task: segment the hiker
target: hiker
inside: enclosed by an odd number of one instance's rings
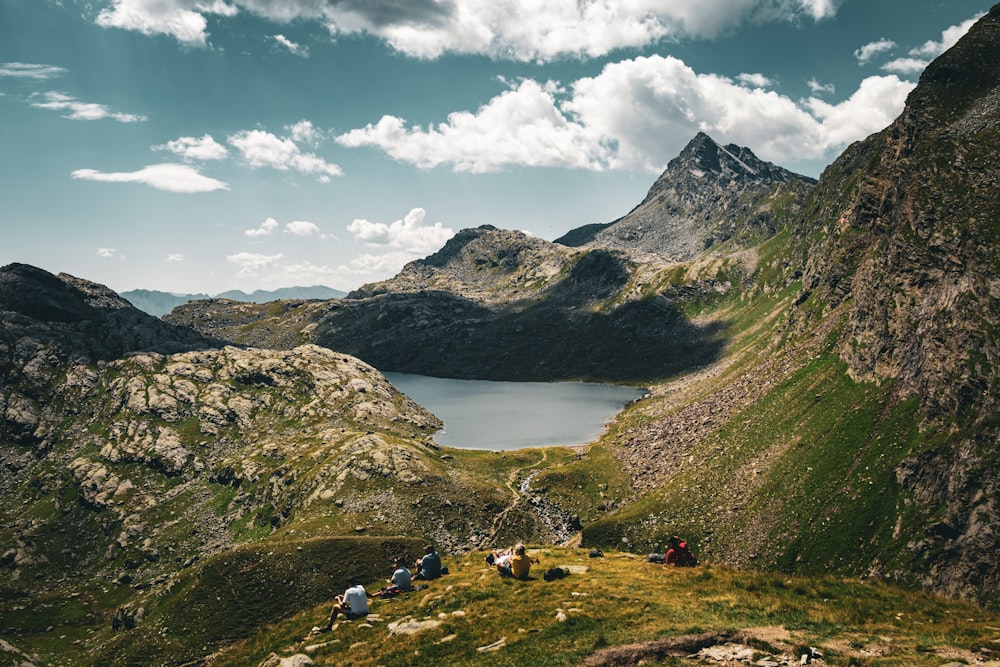
[[[513,548],[501,550],[494,550],[489,554],[485,558],[487,564],[496,567],[500,576],[511,576],[509,563],[513,555]]]
[[[405,560],[401,557],[397,557],[394,562],[395,569],[389,581],[391,586],[401,591],[410,591],[412,586],[412,579],[410,571],[405,565]]]
[[[428,580],[438,578],[442,573],[441,560],[433,545],[427,545],[425,548],[425,555],[416,561],[416,573],[414,578],[420,580]]]
[[[323,632],[329,632],[332,628],[337,615],[341,613],[349,620],[354,620],[366,616],[369,612],[367,593],[359,580],[350,577],[347,582],[348,587],[343,595],[336,596],[327,625],[319,629]]]
[[[667,551],[665,557],[665,564],[681,567],[692,567],[698,565],[698,561],[695,557],[689,550],[686,542],[675,536],[671,536],[668,540],[669,549]]]
[[[502,565],[498,563],[498,570],[502,576],[510,576],[522,580],[528,579],[531,565],[540,563],[539,558],[531,558],[527,556],[525,547],[522,543],[518,543],[513,549],[513,553]]]

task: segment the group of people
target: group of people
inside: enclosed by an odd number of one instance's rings
[[[398,593],[412,590],[414,580],[427,580],[439,578],[442,573],[441,560],[433,545],[428,545],[423,556],[415,561],[413,574],[407,566],[405,558],[399,557],[394,560],[394,571],[385,590],[393,590]],[[351,621],[366,616],[369,612],[368,595],[361,581],[355,578],[350,578],[347,583],[347,587],[343,595],[336,596],[327,624],[318,630],[322,632],[330,631],[339,614]]]
[[[424,556],[416,560],[413,573],[407,566],[406,561],[402,556],[395,559],[393,565],[394,569],[387,586],[382,592],[406,592],[413,589],[413,581],[436,579],[442,575],[441,560],[433,545],[427,545]],[[540,564],[539,558],[528,557],[524,543],[518,543],[509,549],[494,550],[486,556],[486,564],[496,567],[500,576],[524,580],[528,579],[532,564]],[[319,629],[324,632],[331,629],[339,614],[350,620],[364,617],[369,613],[368,594],[359,580],[351,578],[343,595],[336,597],[327,625]],[[698,562],[684,541],[673,535],[668,540],[668,550],[659,562],[680,567],[696,566]]]

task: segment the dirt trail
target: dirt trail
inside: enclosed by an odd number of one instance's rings
[[[541,449],[541,458],[536,462],[513,470],[509,475],[505,485],[511,493],[512,497],[511,503],[495,516],[488,535],[480,545],[480,549],[485,549],[495,544],[495,541],[503,521],[509,513],[521,504],[524,499],[524,495],[519,487],[515,487],[515,483],[522,471],[542,465],[547,461],[547,449]]]

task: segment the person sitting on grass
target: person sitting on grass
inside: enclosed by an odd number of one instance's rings
[[[531,558],[527,556],[525,547],[522,543],[518,543],[512,550],[512,554],[503,554],[496,561],[498,571],[501,576],[510,576],[522,580],[528,579],[531,565],[540,563],[539,559],[535,558]]]
[[[391,586],[403,592],[410,591],[412,586],[412,580],[410,570],[406,567],[404,558],[399,557],[394,560],[395,569],[389,581]]]
[[[428,580],[438,578],[442,573],[442,567],[441,560],[433,545],[427,545],[425,548],[425,555],[416,561],[416,573],[414,578],[420,580]]]
[[[665,564],[681,567],[693,567],[698,565],[698,561],[688,548],[687,543],[676,536],[671,536],[668,540],[669,549],[667,551],[665,557]]]
[[[366,592],[362,584],[356,578],[350,578],[347,583],[348,587],[342,596],[336,596],[327,625],[319,629],[323,632],[329,632],[332,628],[336,618],[341,612],[349,621],[364,617],[369,613],[369,606]]]

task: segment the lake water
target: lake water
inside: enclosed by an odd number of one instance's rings
[[[545,383],[535,382],[506,382],[447,379],[402,373],[385,373],[386,377],[401,391],[445,422],[445,428],[433,437],[439,445],[472,449],[507,450],[533,447],[587,444],[602,433],[604,427],[627,403],[644,395],[646,390],[612,385],[572,382]]]

